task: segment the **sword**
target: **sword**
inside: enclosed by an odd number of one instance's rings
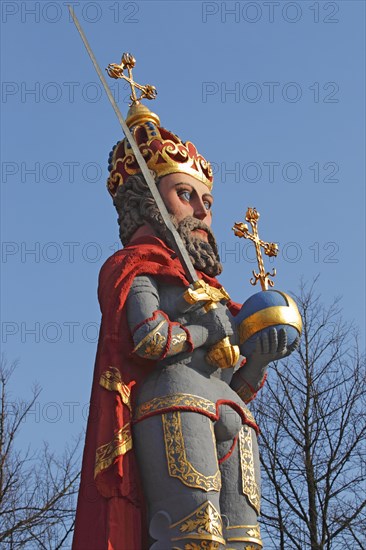
[[[132,149],[139,166],[165,224],[172,238],[174,249],[181,263],[188,281],[193,284],[198,282],[199,280],[191,260],[179,234],[171,220],[170,216],[157,188],[154,179],[149,170],[145,160],[124,119],[96,59],[72,7],[69,4],[68,8],[71,16],[97,73],[110,102],[115,112],[121,127]]]
[[[184,296],[187,303],[191,305],[201,301],[207,302],[205,306],[205,311],[217,307],[215,303],[223,299],[228,300],[229,296],[224,289],[217,289],[209,285],[199,278],[181,238],[172,221],[165,205],[156,186],[155,181],[150,172],[143,156],[127,125],[111,92],[109,87],[72,7],[68,5],[69,12],[78,31],[110,102],[115,112],[121,127],[130,145],[151,193],[168,231],[172,237],[173,247],[180,261],[188,281],[193,285],[193,290],[188,288]],[[206,355],[207,361],[223,368],[227,368],[235,365],[239,358],[239,347],[231,344],[228,336],[211,348]]]

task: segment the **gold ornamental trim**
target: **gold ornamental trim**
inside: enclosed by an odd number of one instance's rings
[[[94,472],[94,478],[102,471],[111,466],[115,458],[125,454],[132,449],[132,436],[130,423],[127,423],[118,431],[110,442],[99,447],[96,452],[96,456]]]
[[[171,549],[174,550],[219,550],[222,545],[220,542],[211,540],[201,540],[203,541],[197,543],[193,541],[184,544],[184,542],[183,541],[184,546],[175,546]]]
[[[162,414],[162,420],[165,446],[169,475],[178,479],[186,486],[197,488],[207,492],[212,491],[220,492],[221,484],[221,475],[219,470],[217,460],[217,470],[215,474],[207,476],[197,471],[187,458],[181,422],[181,416],[179,411]],[[212,423],[210,423],[210,426],[215,452],[216,448]]]
[[[141,347],[145,346],[143,353],[145,357],[156,359],[159,359],[162,354],[167,339],[166,335],[165,335],[158,331],[168,322],[164,319],[153,329],[146,335],[142,339],[134,348],[133,353],[136,353]]]
[[[261,543],[261,540],[255,538],[247,537],[242,536],[244,537],[238,536],[240,537],[230,537],[225,540],[228,542],[249,542],[257,544],[260,544],[260,548],[264,547],[263,546]],[[257,546],[254,548],[258,548]]]
[[[210,501],[206,501],[190,514],[179,521],[171,525],[170,529],[178,529],[182,536],[172,537],[171,541],[187,540],[187,544],[183,548],[204,548],[208,549],[217,548],[219,544],[226,544],[223,535],[223,529],[221,515]],[[201,540],[197,545],[192,541]],[[217,543],[217,546],[209,546],[213,543]]]
[[[151,157],[147,160],[147,166],[154,176],[160,178],[173,173],[184,173],[189,175],[202,182],[211,190],[213,178],[212,168],[209,162],[201,155],[197,151],[193,143],[189,141],[183,143],[177,135],[175,138],[179,142],[163,139],[156,125],[153,130],[157,133],[152,139],[147,141],[139,146],[141,153],[144,157],[148,155]],[[119,156],[113,157],[113,164],[115,167],[121,164],[126,174],[133,175],[139,172],[135,166],[136,160],[132,151],[128,150],[128,152],[123,151],[123,157]],[[113,189],[124,184],[123,175],[117,171],[109,177],[107,184],[110,191],[114,197]],[[154,152],[150,147],[151,142],[157,140],[162,144],[162,148]],[[179,156],[184,156],[184,162],[173,160]],[[140,127],[136,126],[132,130],[133,136],[136,139],[135,129]],[[195,151],[195,158],[191,158],[191,151]],[[116,151],[121,154],[120,148],[116,147]],[[129,125],[131,122],[128,117],[127,122]]]
[[[193,409],[200,414],[217,419],[217,412],[215,403],[205,398],[191,394],[181,393],[157,397],[136,407],[134,411],[133,421],[137,422],[144,419],[147,415],[158,414],[161,412],[171,412],[165,410],[174,408],[179,409],[188,408]],[[256,425],[255,419],[249,408],[242,404],[240,408],[248,421]],[[230,405],[230,403],[225,403]]]
[[[168,408],[175,407],[189,407],[197,409],[203,414],[216,415],[216,407],[215,403],[207,399],[195,395],[182,393],[180,394],[167,395],[155,398],[138,406],[135,411],[134,422],[139,420],[148,414],[155,413]]]
[[[204,309],[207,312],[217,307],[218,302],[230,300],[230,296],[223,287],[217,288],[211,286],[201,279],[195,282],[192,288],[188,288],[183,295],[184,300],[189,304],[193,305],[199,302],[205,302]],[[238,362],[240,354],[239,347],[230,343],[230,339],[226,337],[216,344],[212,346],[206,355],[206,361],[211,365],[224,369],[232,367]]]
[[[119,369],[114,367],[110,366],[107,370],[103,372],[100,378],[99,384],[104,388],[110,391],[116,391],[120,396],[123,403],[131,410],[131,391],[129,387],[123,382]]]
[[[226,301],[230,300],[230,296],[223,287],[218,288],[210,286],[210,285],[201,279],[194,283],[193,288],[188,288],[183,295],[184,300],[189,304],[193,305],[201,301],[209,302],[210,304],[206,304],[206,311],[208,305],[208,310],[211,303],[216,303],[222,300]]]
[[[233,530],[237,530],[236,536],[227,536],[226,541],[229,542],[249,542],[257,544],[256,548],[262,548],[263,546],[261,538],[260,529],[259,523],[255,525],[244,525],[230,526],[226,528],[226,531]],[[242,532],[241,535],[238,533]]]
[[[289,306],[272,306],[261,310],[253,314],[244,320],[239,327],[239,336],[241,344],[258,332],[263,329],[280,324],[289,325],[294,327],[301,335],[302,327],[302,319],[295,303],[292,299],[285,295],[289,302]]]
[[[185,344],[187,340],[187,333],[184,331],[172,335],[170,346],[170,351],[169,349],[168,355],[178,354],[179,353],[183,351]]]
[[[257,514],[258,516],[260,513],[260,491],[255,477],[255,473],[253,455],[252,434],[252,430],[244,426],[239,433],[239,446],[240,462],[242,478],[242,488],[243,494],[247,497],[249,502],[252,506]]]
[[[146,122],[152,122],[155,126],[160,126],[160,119],[158,115],[149,110],[149,108],[144,105],[140,103],[130,106],[126,119],[126,124],[131,128],[136,125],[142,124]]]
[[[211,347],[206,355],[205,359],[209,364],[217,367],[223,369],[230,368],[236,365],[239,359],[240,355],[240,348],[236,345],[232,345],[229,337],[226,337]]]
[[[253,415],[249,409],[249,408],[244,405],[242,405],[241,408],[248,420],[253,423],[256,424],[255,420]]]
[[[207,541],[206,544],[210,544],[208,543],[213,542],[221,543],[221,544],[225,543],[225,539],[223,539],[219,537],[215,537],[215,535],[186,535],[188,536],[176,537],[172,537],[172,542],[175,542],[179,540],[187,540],[188,537],[191,540],[200,540],[202,541],[199,546],[197,544],[197,548],[211,548],[211,546],[201,546],[203,542],[203,541]],[[188,546],[188,548],[196,548],[196,544],[192,546]],[[218,546],[214,546],[214,548],[218,548]],[[187,548],[187,544],[184,548],[185,549]]]

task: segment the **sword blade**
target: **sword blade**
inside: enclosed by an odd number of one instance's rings
[[[133,137],[127,125],[113,96],[105,78],[76,16],[70,4],[68,8],[71,16],[92,62],[110,102],[115,112],[121,127],[130,145],[151,193],[174,243],[174,249],[183,267],[186,276],[190,283],[194,283],[198,281],[198,277],[183,242],[172,221],[153,178],[136,142]]]

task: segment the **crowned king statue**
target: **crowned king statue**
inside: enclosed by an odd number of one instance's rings
[[[222,270],[215,238],[211,229],[213,176],[210,164],[190,141],[184,141],[163,127],[158,116],[141,103],[141,99],[156,96],[155,87],[135,84],[132,74],[135,59],[124,53],[121,65],[109,65],[109,76],[128,79],[132,87],[131,104],[126,121],[130,133],[115,145],[110,155],[107,186],[118,214],[119,232],[123,247],[106,261],[100,272],[98,294],[102,317],[91,398],[73,544],[73,550],[141,550],[258,549],[263,548],[258,521],[260,510],[260,477],[257,441],[258,427],[247,405],[265,382],[267,363],[286,357],[296,348],[302,322],[293,301],[285,294],[268,289],[269,273],[255,274],[262,282],[262,292],[255,294],[243,305],[234,303],[216,278]],[[256,228],[259,213],[249,208],[246,220],[254,227],[251,234],[246,224],[236,224],[235,233],[254,240],[256,248],[264,247],[269,254],[275,254],[277,246],[259,240]]]

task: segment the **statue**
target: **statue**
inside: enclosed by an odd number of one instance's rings
[[[137,86],[132,77],[133,57],[124,54],[121,65],[109,65],[110,76],[121,78],[126,67],[132,90],[131,103],[126,122],[155,182],[158,193],[169,213],[169,220],[165,219],[150,191],[128,139],[118,142],[110,155],[107,187],[116,207],[123,248],[106,261],[100,272],[98,295],[102,314],[102,321],[94,375],[73,546],[74,550],[139,550],[262,549],[258,517],[260,510],[260,478],[257,440],[258,426],[246,405],[264,384],[268,362],[286,357],[298,345],[299,321],[295,314],[291,322],[281,317],[253,324],[252,310],[233,303],[216,278],[222,270],[215,239],[211,229],[213,197],[211,193],[213,179],[210,165],[191,142],[182,142],[179,137],[162,127],[158,116],[141,103],[141,97],[152,98],[157,94],[154,87]],[[177,231],[193,269],[183,263],[169,224]],[[247,226],[236,224],[236,234],[249,238]],[[288,340],[287,324],[298,330],[295,336]],[[137,98],[135,87],[143,94]],[[278,306],[270,301],[273,310]]]

